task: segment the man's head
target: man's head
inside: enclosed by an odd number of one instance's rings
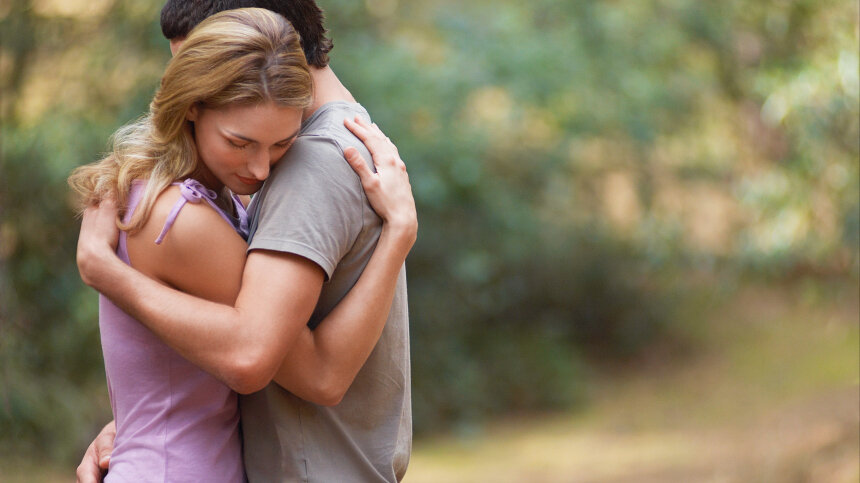
[[[183,40],[193,28],[207,17],[224,10],[252,7],[264,8],[282,15],[290,22],[301,37],[301,42],[308,64],[320,68],[329,65],[328,53],[333,47],[331,40],[326,37],[327,32],[323,25],[324,17],[322,10],[317,6],[314,0],[167,0],[161,11],[161,26],[164,36],[173,43]]]

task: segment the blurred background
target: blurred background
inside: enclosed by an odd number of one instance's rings
[[[406,482],[491,481],[651,481],[856,482],[860,476],[860,203],[860,97],[858,3],[853,0],[780,0],[494,1],[321,0],[333,40],[332,67],[398,146],[409,168],[420,217],[420,237],[408,260],[412,343],[415,450]],[[80,282],[74,261],[78,225],[65,179],[73,167],[98,159],[115,129],[144,113],[170,54],[157,22],[161,0],[0,0],[0,476],[7,481],[69,481],[85,447],[110,416],[98,334],[96,294]]]

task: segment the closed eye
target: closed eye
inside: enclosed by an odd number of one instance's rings
[[[240,149],[245,149],[248,145],[250,143],[239,144],[229,139],[228,138],[228,142],[233,148]]]
[[[290,146],[294,141],[296,139],[296,135],[294,135],[289,138],[281,142],[274,144],[279,148],[286,148]]]

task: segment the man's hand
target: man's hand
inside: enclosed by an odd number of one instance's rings
[[[106,256],[114,256],[119,237],[119,230],[116,224],[117,212],[116,202],[112,199],[101,200],[99,206],[90,206],[84,211],[77,248],[77,263],[82,280],[88,285],[98,288],[95,284],[97,280],[97,271]]]
[[[108,469],[116,432],[115,422],[111,421],[102,430],[87,449],[83,458],[77,469],[76,474],[78,483],[100,483]]]

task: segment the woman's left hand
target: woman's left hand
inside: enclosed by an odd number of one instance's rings
[[[418,225],[415,204],[407,171],[396,147],[375,124],[371,124],[357,116],[354,120],[344,119],[345,126],[363,142],[372,156],[376,172],[372,171],[366,161],[356,148],[350,146],[344,152],[347,161],[360,177],[362,185],[373,208],[385,223],[384,228],[395,229],[406,238],[411,238],[410,246],[415,240]]]

